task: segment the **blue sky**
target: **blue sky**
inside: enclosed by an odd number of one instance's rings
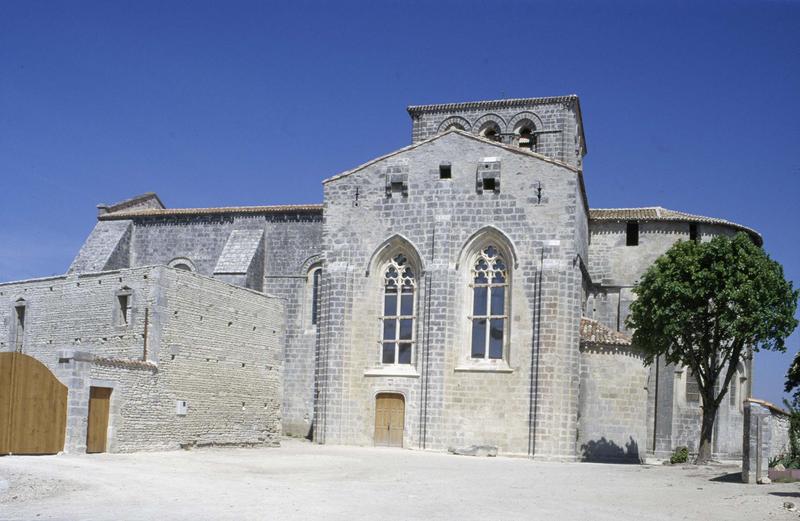
[[[733,220],[761,231],[769,254],[784,265],[787,277],[800,285],[800,211],[796,202],[800,189],[800,2],[769,2],[647,3],[407,2],[364,3],[252,2],[23,2],[0,3],[0,281],[63,273],[95,221],[95,205],[154,190],[171,207],[321,202],[321,179],[411,142],[406,105],[577,93],[581,98],[588,148],[584,173],[591,207],[659,206]],[[780,403],[785,370],[800,345],[800,333],[792,335],[787,354],[758,354],[754,395]]]

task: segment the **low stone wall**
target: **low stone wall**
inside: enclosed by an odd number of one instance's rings
[[[768,468],[770,459],[785,454],[789,448],[789,414],[785,411],[768,402],[754,399],[746,399],[744,405],[744,427],[742,477],[744,483],[761,483],[768,478]]]

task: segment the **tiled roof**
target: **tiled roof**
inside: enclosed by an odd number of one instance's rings
[[[657,207],[642,207],[640,208],[602,208],[590,209],[589,214],[590,219],[596,221],[626,221],[630,220],[641,221],[661,221],[692,222],[728,226],[746,232],[761,246],[763,240],[758,232],[745,226],[723,219],[703,216]]]
[[[580,325],[580,339],[581,343],[586,344],[613,346],[631,346],[631,338],[622,332],[615,331],[596,320],[582,317]]]
[[[455,103],[439,104],[417,105],[407,106],[408,113],[412,115],[425,112],[444,112],[456,110],[475,110],[513,107],[537,104],[545,104],[569,102],[573,102],[578,100],[578,96],[574,94],[573,95],[550,97],[522,98],[517,98]]]
[[[98,216],[98,220],[117,220],[147,217],[165,217],[233,214],[265,214],[288,213],[322,213],[323,204],[310,204],[308,205],[283,205],[261,206],[222,207],[200,208],[187,208],[153,209],[109,213]]]

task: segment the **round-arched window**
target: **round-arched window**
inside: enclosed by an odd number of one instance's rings
[[[494,141],[500,141],[501,137],[501,131],[499,125],[496,123],[491,121],[484,124],[479,131],[479,135],[487,139]]]
[[[527,126],[524,126],[519,129],[518,134],[518,147],[534,151],[536,142],[535,135],[532,128]]]
[[[196,269],[193,263],[190,259],[182,257],[178,257],[170,261],[168,265],[173,268],[179,270],[191,272],[195,272]]]

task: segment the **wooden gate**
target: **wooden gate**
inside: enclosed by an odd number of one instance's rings
[[[110,399],[112,389],[100,387],[90,387],[90,394],[87,431],[87,453],[98,453],[106,451]]]
[[[376,400],[376,408],[374,442],[376,446],[385,446],[402,447],[403,443],[404,419],[404,411],[405,405],[403,396],[399,394],[382,393],[377,395]]]
[[[2,352],[0,356],[0,454],[53,454],[63,450],[66,430],[67,390],[44,364],[29,356],[14,352]]]

